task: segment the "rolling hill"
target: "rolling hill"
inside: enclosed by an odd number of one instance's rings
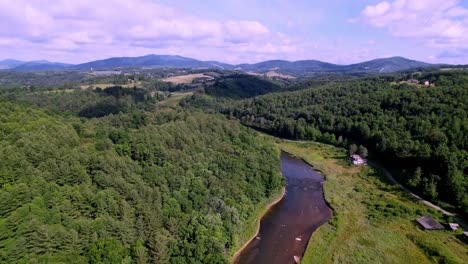
[[[408,59],[401,57],[391,57],[389,58],[384,58],[348,65],[340,65],[314,60],[289,61],[281,60],[274,60],[266,61],[254,64],[242,64],[235,66],[240,70],[264,73],[271,71],[275,71],[281,73],[296,76],[306,76],[324,73],[342,73],[346,74],[365,73],[386,73],[395,72],[412,68],[431,66],[430,64],[423,62]]]
[[[109,69],[124,67],[158,67],[181,68],[203,68],[233,70],[238,70],[248,72],[253,72],[262,74],[270,72],[274,72],[299,77],[304,77],[317,75],[325,73],[359,74],[366,73],[387,73],[396,72],[413,68],[418,68],[438,65],[434,65],[401,57],[382,58],[364,62],[348,65],[340,65],[314,60],[286,61],[288,60],[270,60],[252,64],[239,64],[235,65],[214,61],[203,61],[191,58],[174,55],[156,55],[152,54],[138,57],[116,57],[74,65],[62,63],[45,61],[38,61],[24,62],[10,59],[8,60],[0,61],[0,68],[10,71],[33,71],[56,70],[64,69],[69,70]]]
[[[314,71],[333,70],[338,68],[341,66],[333,64],[315,60],[310,60],[292,61],[294,62],[283,60],[271,60],[253,64],[245,64],[237,65],[237,68],[244,69],[242,70],[247,70],[259,72],[265,72],[273,70],[277,70],[300,71]]]
[[[24,63],[26,62],[12,59],[6,59],[1,61],[0,62],[0,69],[7,69],[15,67]]]
[[[36,61],[32,61],[23,63],[18,65],[11,69],[9,70],[18,71],[36,71],[55,70],[59,70],[68,68],[69,67],[73,65],[64,63],[56,62],[52,62],[44,60],[40,60]]]
[[[135,57],[117,57],[101,60],[94,61],[86,63],[73,66],[72,68],[77,69],[91,69],[89,68],[98,69],[108,68],[123,67],[162,67],[185,68],[218,68],[215,63],[222,65],[222,63],[214,62],[205,62],[190,58],[188,58],[176,55],[145,55],[147,56]]]
[[[376,73],[387,73],[400,71],[412,68],[431,66],[432,64],[427,63],[408,59],[401,57],[391,57],[389,58],[382,58],[350,65],[344,67],[345,72],[353,72]]]

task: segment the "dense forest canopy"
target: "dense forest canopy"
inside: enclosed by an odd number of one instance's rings
[[[319,88],[304,90],[295,92],[275,93],[239,101],[226,100],[200,95],[196,95],[182,103],[186,106],[190,105],[205,108],[215,109],[229,116],[236,117],[244,124],[281,137],[314,140],[345,146],[354,142],[371,149],[374,158],[383,161],[390,167],[402,169],[401,181],[431,200],[443,200],[459,206],[468,215],[468,94],[468,74],[462,70],[421,74],[421,79],[426,79],[437,85],[433,87],[422,87],[417,85],[401,84],[393,81],[401,77],[374,77],[346,82],[327,84]]]
[[[4,93],[1,97],[17,102],[33,105],[51,110],[51,111],[63,113],[76,114],[81,117],[100,117],[121,112],[126,113],[135,112],[139,112],[157,109],[157,103],[164,97],[159,93],[151,92],[145,89],[137,88],[124,88],[120,86],[113,86],[105,89],[95,88],[97,89],[76,90],[36,91],[32,91],[28,89],[20,90],[11,90]]]
[[[206,88],[206,93],[214,96],[231,98],[238,99],[252,97],[259,95],[275,92],[280,90],[281,86],[269,80],[263,79],[256,76],[247,75],[243,74],[237,74],[235,75],[230,75],[218,81],[212,86]]]
[[[468,215],[468,115],[468,74],[463,71],[369,75],[361,78],[357,75],[330,74],[310,79],[285,80],[240,74],[235,72],[222,72],[212,86],[205,86],[174,109],[163,108],[161,102],[171,96],[170,91],[185,90],[186,86],[163,82],[159,79],[173,73],[165,68],[126,75],[84,77],[73,73],[68,77],[59,73],[11,73],[0,75],[0,80],[11,80],[0,86],[0,262],[11,263],[49,262],[82,263],[226,263],[239,243],[249,221],[266,201],[285,184],[280,172],[279,152],[270,141],[253,130],[240,125],[235,118],[245,125],[285,138],[314,140],[341,146],[376,159],[401,172],[400,181],[429,199],[450,202]],[[429,87],[401,82],[409,78],[427,80],[436,85]],[[107,88],[82,89],[81,85],[97,84],[109,81]],[[47,83],[55,75],[64,77],[58,84]],[[35,78],[40,78],[42,85],[34,86]],[[130,78],[135,86],[127,85]],[[188,73],[180,70],[174,74]]]
[[[80,118],[22,105],[15,102],[0,102],[0,263],[57,263],[226,263],[234,247],[239,247],[239,236],[256,207],[284,185],[279,168],[279,153],[270,142],[256,136],[256,132],[220,116],[176,111],[166,113],[146,112],[141,114],[127,113],[110,114],[100,118]]]

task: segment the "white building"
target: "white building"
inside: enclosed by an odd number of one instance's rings
[[[366,160],[364,159],[360,156],[356,154],[355,154],[351,156],[354,165],[367,165]]]

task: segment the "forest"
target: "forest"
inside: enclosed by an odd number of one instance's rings
[[[312,140],[340,146],[356,151],[356,145],[361,145],[362,153],[367,153],[367,149],[373,158],[400,172],[400,180],[416,192],[433,201],[446,202],[456,206],[464,215],[468,216],[468,92],[468,74],[464,71],[448,71],[442,72],[424,73],[418,77],[436,83],[436,87],[423,87],[397,82],[405,76],[373,76],[341,82],[331,82],[308,89],[293,92],[273,93],[242,100],[234,100],[197,94],[182,103],[185,107],[195,107],[215,110],[238,120],[243,124],[268,133],[284,138]]]
[[[202,88],[173,108],[161,108],[160,103],[171,93],[166,90],[183,88],[164,84],[156,79],[136,78],[145,85],[132,88],[113,86],[103,89],[76,89],[83,82],[116,82],[123,76],[103,77],[76,81],[70,87],[52,86],[4,85],[0,90],[0,263],[227,263],[243,242],[243,232],[269,199],[281,190],[285,183],[280,173],[279,150],[268,137],[260,136],[258,130],[283,138],[312,140],[335,145],[370,157],[399,172],[399,181],[430,200],[455,206],[461,212],[468,216],[467,146],[468,142],[468,74],[463,71],[418,73],[417,78],[428,80],[436,86],[427,87],[400,82],[414,74],[369,75],[363,77],[330,74],[311,79],[284,81],[240,74],[226,73],[212,86]],[[28,74],[18,78],[33,78]]]
[[[65,112],[61,109],[76,98],[78,102],[103,100],[101,97],[141,103],[145,94],[137,90],[111,90],[53,94],[47,93],[36,99],[0,100],[0,263],[228,263],[233,250],[240,247],[239,236],[258,205],[284,186],[284,181],[281,175],[278,150],[266,139],[257,136],[256,132],[222,116],[190,112],[182,110],[166,112],[150,111],[129,107],[128,111],[113,112],[90,118],[78,105]],[[63,99],[68,100],[62,105],[56,105]]]

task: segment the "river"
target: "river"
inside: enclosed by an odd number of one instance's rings
[[[283,152],[281,155],[281,170],[283,175],[286,179],[286,191],[281,201],[274,205],[261,219],[259,232],[242,250],[234,259],[233,263],[238,264],[248,264],[252,263],[259,264],[279,264],[296,263],[295,259],[302,257],[307,246],[311,235],[317,228],[331,218],[332,212],[324,200],[323,189],[322,185],[324,180],[322,176],[302,160],[295,158],[288,154]]]

